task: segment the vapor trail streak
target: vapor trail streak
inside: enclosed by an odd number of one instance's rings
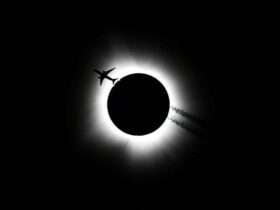
[[[191,126],[184,122],[181,122],[175,119],[171,118],[169,118],[170,120],[180,127],[196,135],[196,136],[203,137],[204,135],[201,131],[201,130],[192,126]]]
[[[187,119],[193,121],[191,122],[196,123],[200,126],[205,126],[206,122],[201,119],[197,117],[192,115],[181,109],[171,106],[171,109],[175,111],[178,114]]]

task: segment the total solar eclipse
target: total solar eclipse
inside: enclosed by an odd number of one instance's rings
[[[112,88],[109,94],[107,102],[107,107],[110,118],[116,127],[127,134],[139,136],[151,133],[160,127],[166,119],[168,114],[170,105],[168,93],[160,81],[149,75],[141,73],[134,73],[136,74],[131,74],[120,79]]]

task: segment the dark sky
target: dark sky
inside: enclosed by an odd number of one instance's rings
[[[191,26],[171,23],[146,23],[141,24],[135,23],[127,25],[117,24],[110,24],[99,27],[78,25],[70,31],[70,35],[62,41],[66,46],[66,50],[62,53],[65,60],[64,72],[69,79],[66,83],[65,90],[67,94],[66,130],[62,133],[63,143],[59,145],[62,149],[58,151],[58,155],[63,161],[63,169],[59,168],[60,173],[64,174],[61,178],[63,182],[73,182],[79,185],[92,186],[92,190],[96,191],[105,201],[113,199],[118,203],[135,202],[142,200],[140,206],[145,206],[146,200],[153,203],[160,203],[164,205],[162,199],[172,204],[176,199],[184,200],[188,193],[195,194],[199,197],[201,193],[210,193],[217,183],[222,181],[225,173],[224,168],[228,163],[223,157],[224,150],[223,141],[215,136],[215,108],[215,93],[220,76],[220,45],[217,46],[217,42],[221,43],[222,35],[216,31],[215,25],[205,23],[195,24]],[[93,148],[87,148],[77,149],[77,142],[81,141],[83,133],[79,130],[80,126],[79,115],[75,112],[79,111],[79,103],[74,96],[84,93],[79,89],[83,80],[80,69],[91,54],[92,47],[101,48],[109,33],[117,34],[128,43],[130,47],[135,48],[140,47],[139,51],[143,51],[148,48],[157,47],[158,51],[171,59],[190,60],[192,67],[198,71],[197,75],[202,85],[197,87],[207,90],[201,91],[205,99],[200,101],[206,115],[212,121],[210,125],[211,135],[208,140],[200,140],[191,148],[182,148],[179,154],[170,154],[175,156],[174,162],[169,160],[165,163],[134,171],[128,170],[125,161],[125,154],[102,145],[97,145]],[[93,55],[104,56],[94,49]],[[210,191],[205,191],[204,187]]]
[[[32,40],[32,47],[26,49],[33,55],[28,59],[33,59],[32,63],[37,70],[31,70],[29,78],[33,83],[27,84],[29,89],[34,92],[34,101],[29,118],[33,123],[32,144],[27,163],[20,166],[25,172],[24,178],[39,191],[43,189],[50,190],[52,194],[64,197],[74,197],[81,192],[91,196],[93,204],[101,204],[106,209],[113,205],[113,208],[146,209],[154,207],[174,206],[187,206],[192,203],[216,199],[226,199],[224,192],[228,192],[237,181],[240,170],[236,170],[239,157],[235,152],[236,142],[232,126],[236,121],[228,120],[238,112],[234,109],[236,101],[232,98],[236,88],[232,86],[236,77],[237,72],[233,70],[234,62],[233,56],[238,60],[237,35],[230,26],[231,22],[218,15],[202,14],[193,14],[186,17],[181,10],[171,15],[163,12],[157,15],[152,13],[132,16],[130,14],[114,15],[107,12],[86,16],[82,12],[67,16],[61,14],[56,17],[46,17],[30,26],[30,34],[23,35],[28,40],[23,46],[28,47]],[[84,68],[91,57],[97,57],[102,60],[104,55],[98,50],[103,48],[109,37],[118,40],[124,40],[130,48],[134,49],[144,54],[146,49],[151,48],[172,61],[187,61],[195,71],[194,76],[194,82],[199,82],[195,91],[202,94],[198,101],[199,110],[208,122],[209,135],[203,140],[199,140],[190,148],[180,148],[180,155],[172,154],[177,158],[165,164],[152,166],[152,169],[144,169],[133,171],[127,169],[124,163],[124,155],[111,148],[101,145],[88,149],[78,146],[83,131],[80,125],[80,119],[81,111],[78,99],[83,92]],[[180,70],[179,74],[185,74],[184,70]],[[95,7],[92,13],[97,12]]]

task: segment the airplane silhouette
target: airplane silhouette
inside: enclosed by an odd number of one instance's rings
[[[116,67],[112,68],[106,71],[104,69],[102,72],[98,70],[94,69],[94,71],[98,74],[99,74],[98,78],[100,79],[100,85],[102,85],[102,83],[105,78],[112,81],[113,83],[114,84],[117,79],[118,78],[114,79],[108,76],[108,74],[114,70],[116,69],[114,68]]]

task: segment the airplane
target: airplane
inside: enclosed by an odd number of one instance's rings
[[[100,85],[102,85],[102,83],[105,78],[111,80],[113,83],[114,84],[117,79],[118,78],[114,79],[108,76],[109,73],[116,69],[115,67],[112,68],[106,71],[104,69],[102,72],[98,70],[94,69],[94,71],[98,74],[99,74],[98,78],[100,79]]]

